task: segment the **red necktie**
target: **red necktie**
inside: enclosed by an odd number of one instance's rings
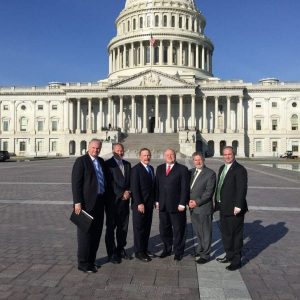
[[[168,176],[171,170],[171,166],[169,164],[166,170],[166,176]]]

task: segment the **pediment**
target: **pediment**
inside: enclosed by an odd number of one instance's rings
[[[142,89],[147,88],[145,89],[154,88],[171,88],[169,87],[178,88],[194,88],[195,85],[179,78],[176,75],[174,76],[153,70],[148,70],[143,72],[142,72],[125,79],[121,80],[110,85],[108,89]]]

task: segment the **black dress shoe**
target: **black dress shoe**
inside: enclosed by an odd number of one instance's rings
[[[241,264],[231,264],[225,268],[230,271],[234,271],[240,269],[241,268]]]
[[[131,256],[126,253],[125,249],[122,249],[119,255],[117,255],[123,259],[127,260],[131,260],[133,258]]]
[[[87,268],[86,267],[78,266],[78,270],[79,270],[86,273],[87,272]]]
[[[200,257],[198,260],[195,261],[199,264],[204,264],[210,261],[206,259]]]
[[[157,257],[154,253],[147,251],[144,252],[148,257],[153,258]]]
[[[115,255],[112,255],[109,259],[110,262],[114,264],[120,264],[121,262],[121,257],[118,256],[114,254]]]
[[[171,252],[165,251],[163,251],[159,257],[162,258],[163,258],[167,257],[171,255]]]
[[[183,255],[175,255],[174,258],[175,261],[181,261],[183,257]]]
[[[216,258],[217,261],[221,263],[229,263],[232,261],[230,260],[225,256],[225,257],[220,258],[222,257],[220,257]]]
[[[144,262],[148,262],[152,260],[149,256],[142,252],[138,252],[136,253],[135,254],[135,258],[136,258]]]
[[[91,266],[93,267],[88,267],[86,271],[88,273],[95,273],[99,271],[97,269],[96,266]]]

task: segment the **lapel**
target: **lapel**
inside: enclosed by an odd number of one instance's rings
[[[120,176],[123,178],[125,178],[126,172],[126,167],[123,160],[122,160],[124,168],[124,176],[119,166],[114,157],[112,157],[113,165],[116,171],[119,175]]]
[[[231,175],[234,168],[235,168],[236,162],[237,161],[233,161],[233,162],[230,167],[229,169],[228,169],[223,181],[223,186],[224,184],[228,179]],[[225,166],[224,164],[224,166],[222,169],[222,172]],[[220,175],[222,173],[221,171]]]
[[[203,166],[203,167],[199,175],[198,175],[192,188],[192,191],[195,187],[196,185],[197,187],[197,183],[201,178],[202,177],[203,177],[205,173],[205,166]],[[193,175],[195,171],[195,168],[192,170],[194,170]],[[189,184],[192,184],[192,180],[191,183]]]
[[[169,176],[166,176],[166,169],[167,171],[166,162],[164,165],[164,170],[163,168],[164,172],[165,177],[168,177],[174,173],[175,172],[176,172],[177,167],[177,163],[175,160],[175,162],[168,175]]]

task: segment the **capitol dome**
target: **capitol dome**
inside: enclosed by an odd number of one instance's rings
[[[204,33],[206,22],[205,18],[196,6],[194,0],[127,0],[124,8],[116,20],[116,24],[117,34],[110,42],[108,46],[109,58],[109,79],[114,80],[131,76],[144,71],[150,68],[170,75],[189,76],[195,76],[196,78],[203,79],[213,76],[212,67],[212,58],[214,47],[211,41]]]

